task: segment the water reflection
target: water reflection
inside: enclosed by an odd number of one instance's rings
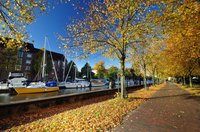
[[[94,87],[92,88],[83,88],[67,89],[60,89],[59,91],[55,92],[43,93],[27,94],[10,95],[9,93],[1,93],[0,96],[0,104],[11,103],[21,101],[31,100],[38,99],[42,99],[55,96],[71,94],[76,93],[81,93],[91,91],[101,90],[104,89],[108,89],[108,87]]]

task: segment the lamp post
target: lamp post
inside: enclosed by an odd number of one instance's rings
[[[120,74],[117,74],[117,78],[118,84],[117,89],[118,87],[118,93],[119,93],[120,81]]]
[[[75,75],[74,80],[76,80],[76,64],[74,64],[75,72],[74,77]]]

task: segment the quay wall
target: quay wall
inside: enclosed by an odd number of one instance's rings
[[[105,89],[107,90],[92,91],[84,93],[80,93],[64,95],[54,96],[46,98],[40,99],[25,100],[11,103],[4,104],[0,104],[0,119],[4,118],[17,114],[22,114],[25,112],[31,111],[43,108],[45,108],[56,105],[76,102],[84,100],[102,96],[107,95],[114,95],[117,91],[118,93],[118,89]],[[126,88],[127,90],[127,92],[133,91],[139,89],[143,87],[143,85],[139,86],[135,86]]]

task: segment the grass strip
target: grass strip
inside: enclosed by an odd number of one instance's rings
[[[196,96],[200,96],[200,86],[199,85],[195,87],[190,87],[179,84],[175,84],[178,86],[187,91],[193,95]]]

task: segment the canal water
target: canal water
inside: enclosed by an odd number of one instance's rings
[[[66,89],[60,89],[59,91],[46,93],[42,93],[26,94],[22,94],[12,95],[8,93],[0,93],[0,104],[5,104],[17,102],[22,101],[37,99],[42,99],[55,96],[63,95],[67,95],[77,93],[82,93],[91,91],[95,91],[99,90],[108,89],[108,86],[104,86],[106,87],[98,87],[86,88],[82,88]]]

